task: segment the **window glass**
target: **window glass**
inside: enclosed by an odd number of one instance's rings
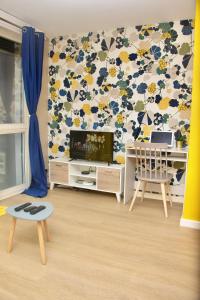
[[[11,123],[23,123],[24,105],[22,79],[21,54],[21,45],[13,41],[0,37],[0,124]]]
[[[19,133],[15,133],[17,134],[1,134],[0,137],[0,190],[1,190],[15,186],[23,183],[23,175],[24,171],[23,162],[24,153],[23,140],[23,134]]]

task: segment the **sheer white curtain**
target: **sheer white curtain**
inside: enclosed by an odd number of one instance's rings
[[[5,38],[5,35],[1,37],[1,26],[0,29],[0,199],[22,192],[28,184],[27,181],[27,134],[27,115],[25,115],[25,105],[22,79],[21,58],[21,44],[9,38]]]

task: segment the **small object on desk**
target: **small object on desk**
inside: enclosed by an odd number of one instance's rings
[[[174,135],[172,131],[154,131],[154,129],[151,133],[150,139],[150,143],[165,143],[170,147],[172,148],[174,144]]]
[[[36,214],[45,209],[47,207],[45,206],[40,205],[42,206],[36,207],[36,208],[31,210],[30,213],[32,215]]]
[[[183,141],[176,141],[176,148],[179,149],[183,149],[184,148],[183,145]]]
[[[30,206],[26,208],[25,207],[24,212],[29,212],[34,209],[38,207],[36,206]]]
[[[33,203],[28,202],[26,203],[25,203],[21,205],[16,207],[15,210],[17,212],[31,205]]]

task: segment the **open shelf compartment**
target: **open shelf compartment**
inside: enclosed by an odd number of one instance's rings
[[[70,167],[70,176],[76,177],[74,176],[76,176],[84,178],[92,179],[96,179],[96,167],[87,165],[89,166],[75,164],[71,164]],[[82,174],[83,171],[89,172],[89,174]]]

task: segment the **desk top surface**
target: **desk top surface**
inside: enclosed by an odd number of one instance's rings
[[[168,151],[166,152],[177,153],[186,153],[187,155],[188,151],[188,147],[180,148],[174,147],[170,147],[164,150]],[[126,150],[133,150],[135,149],[134,145],[127,145],[126,148]]]

